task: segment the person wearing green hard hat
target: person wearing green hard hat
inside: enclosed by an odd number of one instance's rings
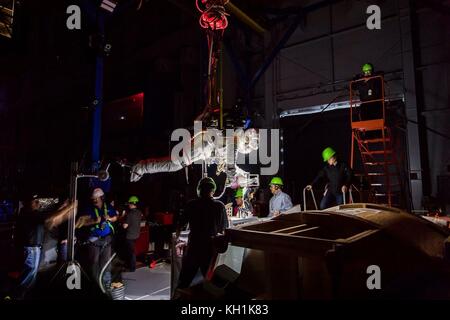
[[[293,207],[292,201],[289,195],[283,192],[282,189],[284,185],[282,178],[276,176],[272,178],[269,184],[270,190],[273,195],[269,203],[269,213],[268,217],[275,217],[279,215],[283,212],[288,210]]]
[[[320,203],[320,209],[322,210],[334,205],[338,205],[343,204],[344,200],[343,197],[351,184],[352,176],[351,170],[345,162],[339,161],[335,150],[330,147],[326,147],[322,152],[323,161],[327,163],[325,167],[321,170],[311,184],[306,187],[310,191],[319,181],[323,180],[327,182],[326,191],[325,189],[324,195]]]
[[[131,196],[128,201],[128,204],[138,205],[136,204],[139,202],[139,198],[136,196]]]
[[[365,63],[364,65],[363,63],[362,69],[361,67],[362,73],[363,75],[367,77],[372,75],[373,69],[373,65],[370,63]]]
[[[244,196],[243,188],[238,188],[237,190],[236,188],[235,195],[235,199],[242,199]]]
[[[127,204],[128,208],[126,211],[125,219],[122,226],[125,230],[124,260],[126,261],[127,267],[130,272],[134,272],[136,268],[136,262],[135,245],[136,241],[139,237],[140,233],[140,224],[142,217],[142,213],[137,206],[139,202],[139,198],[136,196],[131,196],[128,200]]]
[[[252,207],[250,203],[247,199],[244,199],[244,189],[242,188],[237,188],[235,192],[235,201],[236,205],[233,209],[233,216],[236,216],[240,218],[250,217],[253,215],[252,212],[253,211]]]
[[[198,198],[190,201],[186,205],[183,213],[180,217],[176,232],[177,240],[177,248],[184,247],[188,248],[183,250],[182,267],[179,276],[177,288],[185,288],[189,287],[199,269],[205,278],[215,252],[213,238],[223,232],[228,226],[228,219],[225,207],[223,203],[213,198],[216,188],[216,184],[212,178],[208,177],[204,177],[199,182],[197,186],[197,192]],[[178,237],[183,229],[189,223],[189,234],[187,243],[183,243]]]
[[[370,63],[364,63],[361,68],[362,74],[355,76],[352,88],[359,97],[361,104],[360,103],[359,113],[354,112],[360,116],[358,120],[363,121],[378,119],[383,118],[383,105],[380,99],[382,99],[382,78],[380,77],[381,73],[375,73],[373,65]]]

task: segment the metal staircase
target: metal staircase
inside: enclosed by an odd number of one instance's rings
[[[352,133],[351,155],[350,164],[353,170],[355,167],[355,143],[358,147],[364,172],[359,174],[365,178],[369,186],[368,202],[383,204],[390,206],[403,207],[402,188],[402,183],[396,155],[393,136],[390,128],[386,125],[385,110],[384,81],[383,76],[373,76],[355,80],[350,83],[350,110]],[[361,102],[355,99],[355,89],[357,81],[381,81],[381,96],[373,100]],[[377,113],[382,114],[382,118],[370,119],[362,119],[361,106],[365,104],[371,108],[381,108],[382,112]]]

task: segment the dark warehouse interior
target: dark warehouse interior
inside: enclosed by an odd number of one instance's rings
[[[0,0],[0,297],[1,301],[70,300],[239,300],[450,299],[450,0],[183,0]]]

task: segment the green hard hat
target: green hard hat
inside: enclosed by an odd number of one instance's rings
[[[283,186],[284,184],[283,185],[283,180],[279,177],[273,177],[270,182],[270,185],[279,185]]]
[[[235,198],[243,198],[243,190],[242,188],[238,188],[235,193]]]
[[[365,63],[362,67],[362,72],[365,73],[373,70],[373,68],[372,64],[368,63]]]
[[[128,199],[128,203],[137,204],[139,202],[139,198],[136,196],[132,196]]]
[[[203,177],[199,182],[197,186],[197,193],[199,197],[200,195],[200,190],[202,187],[203,186],[208,184],[212,186],[212,191],[215,192],[217,187],[215,182],[212,178],[208,177]]]
[[[324,162],[326,162],[336,154],[336,151],[330,147],[328,147],[323,150],[322,155]]]

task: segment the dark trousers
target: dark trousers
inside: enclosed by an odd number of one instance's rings
[[[320,209],[323,210],[330,207],[334,205],[338,205],[343,204],[343,195],[342,193],[338,194],[335,195],[328,191],[327,191],[320,203]]]
[[[98,283],[100,279],[99,278],[101,271],[111,257],[111,245],[112,237],[108,236],[97,240],[88,245],[87,251],[90,273],[92,280]],[[109,285],[111,280],[110,265],[105,270],[102,279],[104,285]]]
[[[58,248],[58,256],[57,258],[59,263],[63,263],[68,261],[68,244],[66,243],[59,243]]]
[[[363,121],[378,119],[381,119],[383,116],[383,104],[380,102],[365,102],[367,103],[362,102],[360,106],[360,120]]]
[[[135,245],[136,239],[132,240],[128,239],[126,239],[125,244],[125,258],[128,265],[128,267],[130,270],[130,272],[134,272],[136,268],[136,264]]]
[[[183,256],[182,265],[178,281],[178,288],[186,288],[190,286],[192,281],[197,273],[199,269],[204,277],[206,276],[208,270],[213,256],[213,252],[203,247],[199,249],[195,248],[190,248],[188,247],[185,255]]]

